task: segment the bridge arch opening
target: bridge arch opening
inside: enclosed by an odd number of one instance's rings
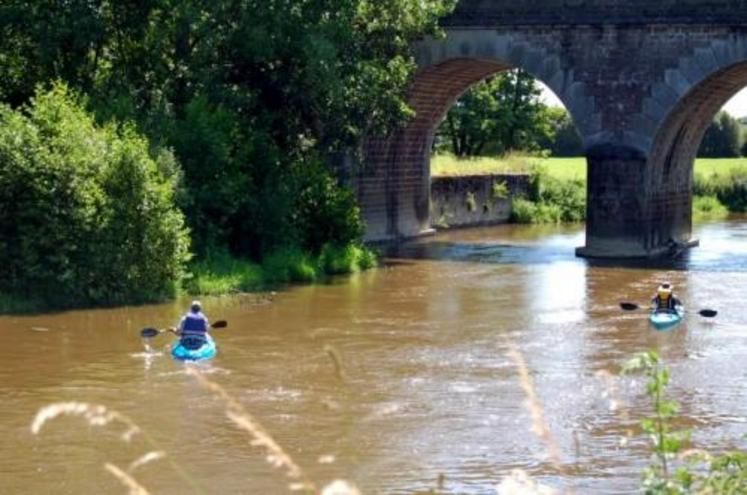
[[[695,162],[707,131],[727,102],[747,86],[747,60],[713,72],[692,86],[670,109],[654,136],[650,154],[647,161],[647,185],[650,191],[660,191],[660,197],[651,203],[646,216],[653,219],[666,218],[668,222],[651,222],[646,236],[650,245],[659,242],[663,231],[676,238],[688,238],[692,227],[694,176]]]
[[[450,109],[467,90],[493,76],[512,69],[521,68],[540,80],[535,74],[518,64],[491,57],[454,56],[422,67],[416,74],[409,91],[409,103],[416,115],[407,125],[390,136],[369,138],[365,145],[365,164],[356,184],[368,229],[367,236],[370,240],[390,240],[416,236],[431,231],[430,193],[431,179],[430,161],[437,129]],[[563,92],[554,90],[551,84],[546,85],[565,104]],[[571,89],[577,96],[576,101],[583,101],[578,95],[584,90],[576,86]],[[569,105],[564,105],[574,122],[573,111]],[[566,79],[563,83],[567,90],[571,85]]]

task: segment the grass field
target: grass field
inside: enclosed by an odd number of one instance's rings
[[[436,155],[431,160],[431,170],[433,176],[449,176],[472,175],[503,173],[525,173],[531,171],[533,167],[540,165],[545,167],[551,176],[560,179],[586,179],[586,161],[585,157],[565,158],[547,158],[510,155],[504,158],[495,158],[485,157],[466,159],[459,159],[450,155]],[[695,173],[707,176],[715,176],[728,175],[734,170],[740,170],[747,175],[747,157],[723,159],[698,159],[695,166]]]
[[[586,209],[586,161],[585,157],[565,158],[549,158],[512,155],[500,158],[483,158],[459,159],[450,155],[438,155],[431,159],[432,176],[453,176],[522,173],[531,173],[539,167],[543,172],[538,178],[542,185],[532,197],[515,199],[512,220],[519,223],[554,223],[583,221]],[[700,159],[696,161],[695,170],[693,213],[696,221],[724,218],[731,212],[747,212],[747,158],[731,159]]]

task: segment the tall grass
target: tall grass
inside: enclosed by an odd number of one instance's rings
[[[513,200],[512,221],[518,223],[546,224],[551,223],[573,223],[585,221],[586,213],[586,190],[585,181],[573,178],[566,178],[562,179],[551,175],[546,166],[537,166],[531,171],[530,190],[527,198],[517,198]]]
[[[129,443],[137,436],[143,438],[150,451],[133,461],[126,471],[108,461],[103,464],[104,469],[130,490],[130,494],[144,495],[150,493],[135,478],[133,472],[138,468],[148,463],[167,457],[156,441],[144,431],[129,417],[115,410],[110,409],[102,405],[80,402],[59,402],[42,407],[35,416],[30,426],[31,434],[39,435],[46,423],[61,416],[74,416],[82,418],[91,426],[100,427],[117,424],[124,427],[124,431],[120,435],[120,439],[124,442]],[[168,457],[169,464],[175,473],[196,493],[208,493],[179,463],[172,458]]]
[[[728,217],[729,213],[729,209],[719,201],[718,197],[712,196],[696,196],[693,200],[693,220],[698,221],[702,221],[722,219]]]
[[[431,157],[431,175],[439,176],[485,175],[507,173],[530,173],[537,166],[544,166],[550,175],[559,179],[578,179],[585,180],[587,173],[587,162],[585,157],[573,157],[569,158],[534,156],[529,156],[518,154],[510,154],[503,157],[487,157],[461,158],[446,154],[440,154]],[[699,176],[708,180],[724,179],[731,182],[734,178],[747,177],[747,158],[710,159],[697,159],[695,163],[694,172],[697,184]]]
[[[206,490],[193,479],[184,468],[160,449],[154,440],[127,416],[101,405],[78,402],[64,402],[51,404],[41,408],[34,417],[30,428],[34,435],[39,434],[46,423],[60,416],[69,415],[83,418],[91,426],[105,426],[117,423],[124,425],[125,430],[121,437],[123,441],[130,442],[135,435],[143,437],[153,450],[133,461],[126,470],[108,462],[103,463],[104,469],[122,483],[129,491],[130,495],[146,495],[150,493],[134,476],[134,471],[141,466],[167,457],[172,467],[179,476],[197,493],[213,493]],[[217,383],[210,380],[194,367],[186,367],[187,374],[195,378],[200,386],[212,393],[222,401],[227,419],[249,437],[249,446],[262,450],[264,454],[263,459],[271,466],[282,471],[289,480],[288,489],[293,492],[318,493],[322,495],[361,495],[359,490],[352,484],[343,480],[336,480],[325,486],[318,492],[316,485],[293,459],[275,440],[272,436],[243,406],[237,399]]]
[[[711,164],[706,170],[696,171],[694,178],[694,193],[698,196],[707,196],[714,197],[730,211],[735,212],[747,212],[747,164],[733,164],[720,170]]]
[[[354,273],[376,267],[377,257],[373,251],[363,246],[355,245],[340,246],[325,245],[317,256],[296,248],[288,248],[277,251],[267,256],[261,264],[237,258],[227,253],[214,253],[191,265],[190,275],[184,285],[184,289],[187,293],[197,295],[215,295],[262,290],[280,284],[300,282],[312,282],[330,275]]]

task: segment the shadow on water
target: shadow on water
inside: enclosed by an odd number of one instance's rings
[[[699,247],[687,250],[672,258],[638,259],[595,259],[579,258],[575,256],[575,248],[583,244],[583,233],[561,230],[537,240],[529,227],[515,226],[484,229],[482,235],[477,230],[449,232],[427,239],[422,239],[392,247],[385,252],[389,263],[400,263],[404,260],[427,260],[508,265],[539,265],[574,261],[591,267],[651,270],[729,272],[747,272],[747,223],[743,217],[736,220],[696,225],[695,234],[702,241]],[[522,235],[522,229],[527,229],[529,236]]]

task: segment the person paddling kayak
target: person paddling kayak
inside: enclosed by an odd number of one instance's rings
[[[653,308],[655,312],[666,312],[671,313],[676,311],[677,307],[682,307],[682,302],[673,294],[673,285],[670,283],[662,283],[659,287],[655,296],[652,300]]]
[[[198,349],[207,342],[208,338],[207,332],[210,327],[207,317],[202,312],[201,302],[196,300],[191,303],[189,311],[183,316],[175,332],[180,338],[180,345],[187,349]]]

